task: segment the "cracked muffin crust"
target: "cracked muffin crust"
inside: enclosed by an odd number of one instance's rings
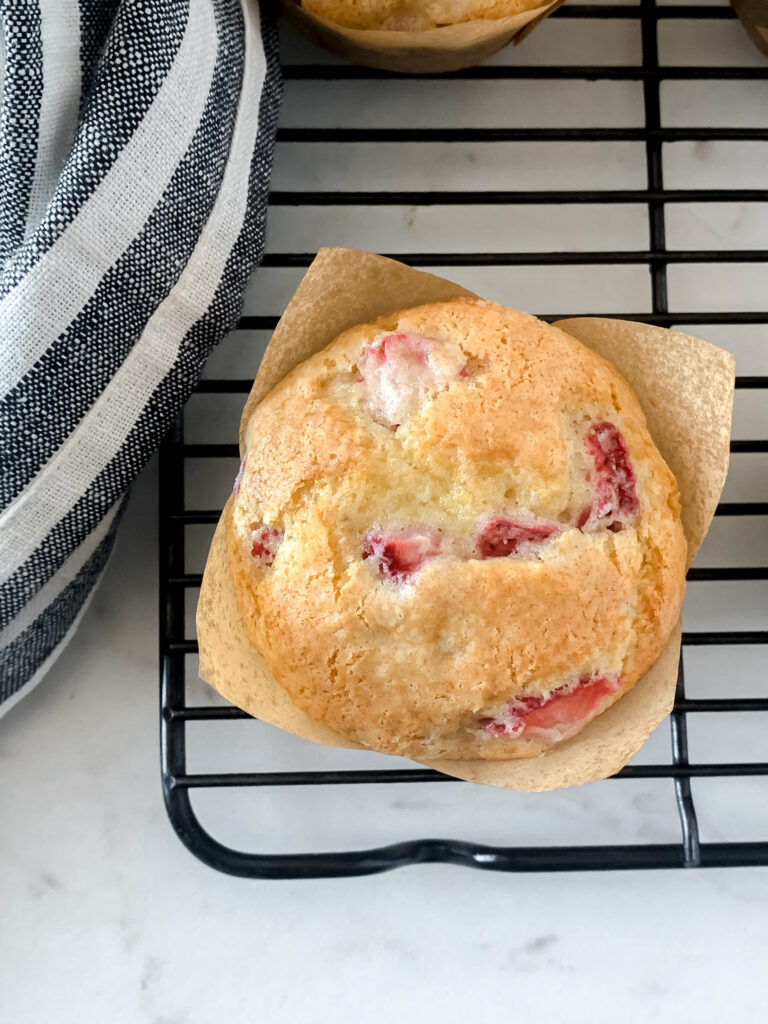
[[[405,310],[353,328],[291,372],[256,408],[248,423],[227,541],[229,566],[246,633],[294,704],[311,717],[364,746],[405,756],[500,759],[534,756],[574,734],[628,691],[657,660],[679,615],[684,587],[686,549],[676,483],[648,433],[641,407],[616,368],[562,331],[526,315],[490,302],[462,298]]]

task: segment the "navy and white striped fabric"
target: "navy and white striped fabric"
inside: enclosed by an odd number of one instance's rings
[[[36,683],[73,632],[109,556],[129,486],[192,391],[208,354],[238,318],[247,278],[262,255],[266,202],[280,89],[275,29],[254,0],[0,0],[5,49],[0,153],[0,714]]]

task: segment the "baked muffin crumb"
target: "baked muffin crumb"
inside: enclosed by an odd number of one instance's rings
[[[495,303],[462,298],[401,311],[351,329],[289,374],[255,410],[246,428],[246,451],[228,535],[229,566],[247,635],[298,708],[357,743],[400,755],[500,760],[537,755],[571,735],[625,694],[657,659],[678,617],[684,588],[686,546],[675,480],[652,442],[638,401],[613,366],[560,330]]]

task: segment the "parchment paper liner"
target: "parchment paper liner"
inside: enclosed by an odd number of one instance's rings
[[[403,73],[434,73],[452,71],[476,65],[496,53],[511,42],[519,42],[533,30],[539,22],[562,4],[565,0],[554,0],[528,11],[497,19],[483,19],[421,31],[365,30],[345,28],[308,12],[295,0],[281,0],[282,13],[306,38],[351,63]]]
[[[768,57],[768,0],[730,0],[733,8],[751,39],[760,52]]]
[[[679,332],[630,322],[595,318],[572,318],[557,325],[611,361],[630,382],[644,410],[652,437],[678,480],[691,562],[709,527],[725,480],[728,464],[735,361],[727,351]],[[282,317],[267,348],[242,416],[240,436],[241,452],[244,427],[255,405],[294,367],[348,328],[401,308],[473,293],[451,282],[370,253],[346,249],[322,249],[309,269]],[[539,758],[502,762],[442,760],[422,762],[444,773],[467,780],[522,791],[540,791],[585,783],[610,776],[627,763],[673,706],[680,642],[680,623],[654,666],[618,703],[586,726],[580,734]],[[346,738],[315,722],[293,706],[285,690],[273,679],[260,655],[247,642],[228,572],[225,533],[232,502],[231,497],[223,511],[208,557],[197,612],[201,677],[232,702],[256,717],[306,739],[332,746],[355,747]],[[514,294],[506,298],[514,306]]]

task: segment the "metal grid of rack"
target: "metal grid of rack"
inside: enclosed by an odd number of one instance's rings
[[[687,697],[683,669],[687,649],[721,644],[737,650],[768,643],[768,629],[685,631],[674,712],[670,718],[671,756],[669,763],[631,763],[609,784],[619,786],[627,779],[663,779],[673,785],[680,824],[680,841],[575,845],[491,845],[462,840],[420,838],[363,849],[286,853],[270,848],[270,835],[265,833],[258,852],[240,851],[216,839],[201,823],[190,799],[195,790],[314,786],[321,802],[325,787],[440,782],[465,785],[421,767],[264,771],[187,771],[186,733],[190,722],[231,722],[249,717],[232,706],[190,705],[187,698],[187,657],[197,652],[188,597],[199,587],[201,576],[185,567],[185,532],[189,526],[213,526],[219,517],[219,508],[188,507],[184,498],[188,460],[235,460],[236,444],[186,442],[181,418],[161,450],[160,537],[160,636],[162,780],[169,817],[181,840],[207,864],[246,877],[320,877],[365,874],[416,863],[443,862],[506,871],[718,866],[768,864],[768,840],[701,841],[691,780],[710,778],[746,779],[768,775],[768,756],[748,761],[691,762],[688,752],[688,716],[768,712],[768,696]],[[551,20],[630,19],[640,27],[642,62],[634,65],[553,65],[491,64],[442,77],[444,81],[570,80],[638,82],[642,89],[643,125],[635,127],[282,127],[277,144],[369,144],[396,150],[402,144],[463,144],[575,142],[635,142],[644,146],[645,187],[536,190],[274,190],[270,198],[273,219],[282,208],[515,205],[532,206],[592,204],[641,207],[647,211],[648,249],[580,252],[412,252],[387,254],[418,267],[547,267],[577,265],[644,265],[650,274],[651,308],[645,312],[613,310],[610,315],[664,325],[768,325],[768,309],[670,311],[668,299],[668,268],[676,264],[763,264],[768,278],[768,249],[667,248],[667,212],[677,204],[768,203],[768,187],[665,188],[663,150],[668,142],[768,142],[768,127],[667,127],[660,92],[665,81],[767,81],[768,66],[671,66],[659,62],[658,25],[666,20],[724,22],[735,17],[729,7],[658,6],[651,0],[642,0],[638,6],[570,5],[558,10]],[[385,73],[328,62],[285,66],[286,82],[375,81],[384,89],[398,77]],[[768,565],[693,567],[688,579],[697,582],[768,580]],[[246,396],[251,379],[220,377],[201,381],[199,394]],[[768,500],[724,501],[717,510],[718,517],[768,517]],[[264,268],[305,268],[312,260],[311,252],[279,252],[266,255]],[[768,453],[766,438],[734,439],[731,452],[754,456]],[[275,327],[276,316],[244,315],[240,328],[265,332]],[[768,388],[768,376],[754,374],[737,376],[737,392]],[[541,313],[546,320],[563,316]],[[377,248],[374,236],[366,247]]]

